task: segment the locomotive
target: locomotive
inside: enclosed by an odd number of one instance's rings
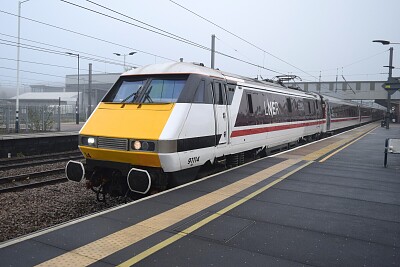
[[[66,175],[69,180],[79,182],[85,179],[87,187],[95,191],[99,200],[106,195],[131,196],[137,194],[148,194],[188,182],[194,179],[200,168],[222,162],[229,166],[236,166],[242,164],[246,155],[255,157],[267,155],[271,149],[281,146],[294,144],[304,139],[314,139],[324,134],[340,129],[358,125],[379,119],[384,115],[382,110],[330,97],[289,88],[277,82],[265,81],[244,77],[205,67],[201,64],[179,62],[152,65],[141,67],[122,74],[98,105],[79,133],[79,148],[85,158],[85,163],[77,161],[68,161],[66,168]]]

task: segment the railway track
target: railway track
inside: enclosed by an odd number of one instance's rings
[[[0,161],[0,171],[4,171],[12,169],[21,168],[39,165],[50,164],[65,161],[72,160],[76,160],[83,159],[81,152],[77,151],[70,152],[56,154],[52,154],[41,156],[36,156],[24,158],[17,158],[4,160]]]
[[[36,187],[43,186],[65,181],[67,180],[64,175],[65,168],[57,168],[57,169],[35,172],[24,174],[16,175],[5,177],[0,177],[0,193],[7,192]],[[50,179],[46,177],[51,176]]]

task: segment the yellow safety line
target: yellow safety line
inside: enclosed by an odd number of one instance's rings
[[[361,139],[377,128],[379,127],[377,126],[363,134],[354,140],[344,146],[333,152],[319,161],[320,163],[324,162],[328,159],[341,151],[351,145],[357,141]]]
[[[94,263],[133,244],[138,242],[179,222],[213,205],[225,200],[258,183],[300,162],[302,160],[289,159],[247,177],[210,193],[159,214],[109,235],[92,242],[49,260],[38,265],[39,266],[86,266]]]
[[[303,160],[312,161],[316,161],[320,158],[327,154],[348,143],[349,139],[352,140],[355,138],[357,138],[361,135],[365,134],[367,133],[360,133],[362,134],[357,133],[350,135],[350,138],[349,137],[343,139],[335,142],[319,150],[313,152],[303,157]],[[367,132],[368,133],[376,128],[378,126],[375,126]]]
[[[158,251],[177,241],[183,237],[193,232],[203,226],[216,219],[222,215],[235,208],[258,195],[283,180],[307,166],[314,162],[310,161],[290,172],[284,175],[272,182],[239,200],[204,219],[169,238],[148,249],[126,261],[117,266],[122,267],[126,267],[135,264]]]

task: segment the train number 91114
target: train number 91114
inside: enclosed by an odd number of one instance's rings
[[[186,164],[190,165],[194,165],[193,164],[200,161],[200,157],[198,156],[196,157],[194,157],[188,158],[188,163]]]

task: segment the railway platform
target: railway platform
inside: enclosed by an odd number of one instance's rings
[[[0,137],[0,142],[1,140],[22,139],[39,137],[54,136],[61,136],[74,134],[77,135],[79,131],[85,123],[81,122],[80,124],[70,123],[61,123],[61,130],[59,131],[42,132],[32,133],[26,133],[22,131],[19,133],[1,134]]]
[[[8,134],[0,135],[0,158],[26,156],[48,153],[63,152],[63,151],[76,150],[78,146],[78,133],[84,123],[77,124],[71,123],[62,123],[61,127],[61,131],[53,132],[47,132]]]
[[[400,157],[389,157],[387,168],[383,166],[385,139],[400,137],[400,127],[394,124],[388,131],[374,123],[359,128],[269,157],[261,159],[156,195],[106,211],[0,244],[0,255],[2,266],[109,266],[284,266],[400,266]]]

